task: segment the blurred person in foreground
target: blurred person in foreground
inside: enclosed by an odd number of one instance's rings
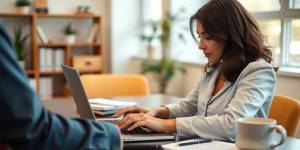
[[[90,149],[113,150],[118,150],[122,148],[118,126],[117,127],[109,123],[101,123],[94,121],[76,118],[72,119],[68,119],[48,111],[42,105],[40,100],[28,83],[28,79],[18,63],[14,47],[0,20],[0,101],[0,148],[6,147],[10,147],[14,149],[27,149],[52,150],[67,149],[71,150],[76,149]]]

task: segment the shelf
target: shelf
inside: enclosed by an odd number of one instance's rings
[[[102,23],[101,16],[90,13],[61,14],[38,14],[34,12],[28,14],[14,13],[8,13],[0,13],[0,17],[7,19],[12,19],[13,22],[17,21],[17,23],[23,25],[24,22],[18,22],[18,19],[23,19],[29,20],[29,31],[32,35],[29,37],[33,50],[29,53],[31,53],[32,59],[28,60],[32,66],[32,67],[24,71],[30,78],[35,79],[35,82],[37,93],[41,94],[46,86],[41,86],[42,84],[46,84],[46,81],[55,80],[60,82],[60,84],[55,85],[59,90],[53,93],[58,96],[53,97],[56,99],[64,99],[68,98],[69,93],[66,81],[61,81],[61,77],[63,77],[63,72],[60,70],[44,70],[44,67],[41,71],[41,65],[39,60],[47,58],[52,59],[49,53],[41,55],[44,56],[41,58],[40,48],[50,48],[54,51],[60,49],[60,51],[63,50],[63,60],[61,57],[59,61],[68,65],[72,65],[72,57],[76,55],[89,55],[104,58],[104,52],[102,43],[104,44],[101,37],[101,31]],[[40,20],[44,21],[55,22],[58,24],[61,22],[65,22],[66,19],[74,19],[75,23],[78,21],[91,22],[93,26],[82,26],[79,28],[86,29],[91,28],[95,25],[96,32],[93,40],[91,41],[94,43],[88,43],[87,40],[89,38],[83,39],[77,39],[76,43],[72,44],[67,44],[64,39],[56,39],[49,40],[49,43],[45,44],[41,44],[39,35],[36,29]],[[97,71],[93,70],[81,71],[81,74],[103,73],[100,67]],[[101,63],[105,64],[103,60],[106,60],[101,58]],[[55,55],[57,53],[52,53],[51,55]],[[43,83],[41,78],[44,78]],[[53,62],[59,60],[53,60]],[[49,63],[50,61],[46,62]]]
[[[55,19],[60,18],[75,18],[73,19],[79,18],[77,19],[84,18],[96,18],[100,16],[96,16],[92,14],[37,14],[38,17],[42,17],[53,18],[57,18]]]
[[[34,70],[26,70],[26,73],[29,75],[33,75],[34,74]]]
[[[15,13],[0,13],[0,16],[7,17],[33,17],[33,16],[49,18],[62,18],[62,19],[67,18],[82,19],[87,18],[91,18],[95,19],[100,17],[99,16],[91,14],[41,14],[31,13],[27,14]]]
[[[41,71],[40,74],[43,75],[60,75],[64,73],[61,71]],[[79,71],[81,75],[82,74],[96,73],[100,73],[103,71],[99,70],[97,71],[93,70],[93,71],[86,70],[84,71]]]
[[[81,43],[69,44],[65,43],[52,43],[48,44],[41,44],[39,45],[40,49],[42,47],[51,48],[55,47],[53,48],[59,48],[72,47],[76,47],[74,48],[79,47],[100,47],[100,44],[83,43]]]
[[[84,70],[80,71],[79,69],[79,73],[82,74],[96,73],[101,73],[102,71],[101,70],[95,71],[96,70],[90,71],[88,70]]]
[[[33,17],[33,14],[31,13],[27,14],[15,13],[0,13],[0,16],[5,17]]]
[[[64,73],[61,71],[41,71],[40,74],[43,75],[60,75]]]
[[[73,100],[73,97],[68,95],[66,96],[53,96],[52,99],[55,100],[67,100],[65,101],[69,100]]]

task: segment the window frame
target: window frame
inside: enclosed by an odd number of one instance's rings
[[[280,6],[279,10],[267,11],[263,11],[255,12],[251,11],[251,12],[257,21],[267,21],[276,20],[280,21],[280,26],[281,30],[279,40],[279,45],[280,49],[279,60],[277,60],[278,64],[277,65],[281,67],[283,67],[300,68],[300,65],[297,63],[293,64],[290,60],[290,51],[291,35],[291,31],[292,27],[291,24],[292,20],[296,19],[300,19],[300,8],[293,8],[294,0],[279,0],[279,4]],[[204,62],[187,62],[190,63],[201,64]],[[185,61],[179,60],[180,62],[184,62]],[[171,46],[172,45],[172,41],[170,41]]]
[[[256,12],[252,12],[252,13],[257,20],[258,22],[262,20],[266,21],[271,20],[280,20],[281,25],[280,40],[279,47],[280,45],[280,52],[279,56],[278,65],[281,67],[295,67],[300,68],[300,65],[295,65],[291,63],[289,57],[291,37],[291,21],[295,19],[300,19],[300,9],[298,8],[292,8],[292,3],[293,5],[294,0],[279,0],[280,5],[280,9],[277,11]]]

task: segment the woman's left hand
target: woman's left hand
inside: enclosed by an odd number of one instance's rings
[[[150,129],[156,132],[163,133],[175,133],[176,131],[176,120],[174,119],[161,119],[150,116],[144,113],[129,113],[131,114],[127,114],[125,117],[119,124],[120,129],[128,128],[127,129],[128,131],[132,131],[134,129],[138,127],[145,127]]]

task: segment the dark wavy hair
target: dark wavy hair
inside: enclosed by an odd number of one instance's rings
[[[268,46],[264,45],[264,41],[263,36],[261,32],[257,23],[253,17],[237,0],[211,0],[197,11],[190,19],[190,31],[195,40],[196,40],[193,30],[193,26],[194,20],[202,24],[203,28],[208,35],[214,40],[225,43],[225,44],[222,56],[223,65],[222,72],[223,75],[226,80],[232,82],[236,80],[243,69],[251,62],[255,61],[259,58],[262,58],[269,63],[272,61],[272,55],[271,51]],[[205,71],[207,72],[207,68],[211,65],[207,63]]]

